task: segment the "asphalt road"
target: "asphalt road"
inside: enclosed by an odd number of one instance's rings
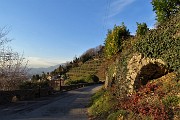
[[[87,111],[87,105],[89,104],[91,95],[101,88],[101,85],[92,85],[94,86],[90,86],[62,93],[53,96],[41,98],[33,101],[20,101],[16,103],[8,105],[1,105],[0,108],[0,120],[88,120]]]

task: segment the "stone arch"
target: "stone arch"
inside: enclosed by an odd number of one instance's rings
[[[139,88],[141,85],[145,85],[148,81],[155,79],[156,79],[163,76],[168,73],[168,69],[165,66],[165,62],[164,62],[160,59],[152,59],[143,57],[141,54],[137,54],[137,53],[133,55],[133,56],[128,63],[127,70],[128,68],[128,70],[126,78],[127,79],[130,81],[129,90],[130,94],[131,93],[135,90]]]
[[[148,81],[159,78],[167,74],[168,71],[167,70],[165,66],[161,65],[160,65],[157,63],[150,63],[146,65],[141,68],[135,79],[133,88],[136,89],[140,88],[141,85],[145,85],[149,82]]]

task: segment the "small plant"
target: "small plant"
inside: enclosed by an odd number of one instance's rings
[[[177,106],[180,102],[180,97],[176,96],[168,96],[163,99],[163,103],[166,107],[170,107]]]
[[[120,120],[124,120],[124,119],[128,114],[129,113],[125,110],[119,110],[115,112],[110,114],[107,118],[107,120],[118,120],[116,119]]]

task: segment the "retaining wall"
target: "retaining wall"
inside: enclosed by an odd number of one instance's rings
[[[49,88],[33,89],[22,90],[6,91],[0,91],[0,104],[8,103],[13,102],[27,100],[32,100],[39,97],[44,97],[50,95],[54,92],[52,88],[48,87]],[[84,83],[80,84],[72,85],[65,86],[61,86],[61,91],[67,91],[83,87],[88,86],[94,84],[92,83]]]

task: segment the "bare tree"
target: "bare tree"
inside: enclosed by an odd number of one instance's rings
[[[80,56],[80,59],[83,63],[95,57],[101,57],[99,56],[103,54],[103,49],[104,47],[100,45],[94,48],[91,48],[89,49]]]
[[[12,41],[6,37],[8,33],[5,29],[5,27],[1,29],[0,30],[0,90],[13,90],[18,89],[18,86],[23,82],[21,81],[27,80],[27,63],[29,62],[25,62],[23,55],[19,55],[17,52],[13,52],[11,48],[6,46],[6,43],[10,41]]]

